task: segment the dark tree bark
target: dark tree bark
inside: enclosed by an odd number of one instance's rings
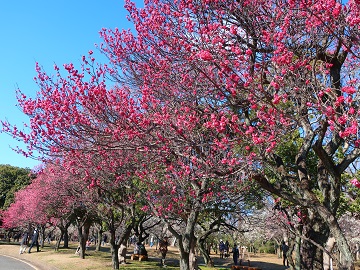
[[[92,222],[88,219],[82,224],[78,224],[77,229],[78,227],[79,248],[80,246],[79,254],[80,258],[85,259],[86,243],[86,242],[88,239],[91,223]]]
[[[199,213],[197,210],[191,210],[188,216],[186,226],[182,234],[179,234],[172,226],[168,226],[168,228],[172,234],[176,237],[179,245],[180,257],[180,270],[189,270],[198,269],[196,257],[195,248],[197,240],[194,234],[194,230],[197,220]],[[197,205],[194,205],[194,209],[196,209]]]
[[[63,221],[59,223],[58,227],[60,231],[60,235],[59,239],[57,239],[55,246],[55,251],[57,251],[59,250],[61,241],[63,241],[63,248],[69,248],[69,240],[68,229],[71,223],[71,221],[65,222]]]
[[[97,234],[96,249],[94,250],[99,251],[101,250],[101,241],[103,233],[102,225],[99,224],[97,227]]]
[[[316,246],[312,243],[308,241],[304,240],[302,246],[302,252],[301,250],[302,258],[302,269],[323,269],[323,250]],[[329,236],[329,229],[327,225],[316,215],[312,215],[304,227],[304,232],[305,237],[311,239],[316,240],[319,245],[324,246]]]

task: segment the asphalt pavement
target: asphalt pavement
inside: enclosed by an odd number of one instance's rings
[[[37,270],[37,268],[26,262],[19,260],[19,259],[4,255],[0,255],[0,270]]]

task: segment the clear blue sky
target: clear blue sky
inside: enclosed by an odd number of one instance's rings
[[[15,90],[18,86],[27,96],[34,97],[38,89],[33,80],[35,74],[35,62],[39,62],[47,72],[53,73],[53,64],[55,63],[59,66],[72,62],[76,67],[80,67],[80,60],[82,55],[86,55],[89,50],[95,50],[95,57],[100,55],[96,52],[94,44],[100,44],[99,31],[103,28],[132,28],[126,17],[127,11],[123,8],[125,0],[59,0],[55,1],[43,0],[20,0],[16,1],[2,1],[0,11],[0,31],[1,35],[0,44],[0,119],[7,119],[11,123],[21,126],[23,122],[28,122],[28,118],[16,106]],[[0,164],[9,164],[14,166],[32,168],[40,162],[21,156],[10,148],[22,145],[10,136],[2,133],[0,137]],[[137,0],[139,4],[143,1]]]

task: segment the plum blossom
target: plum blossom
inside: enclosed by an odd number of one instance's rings
[[[199,51],[198,55],[200,58],[201,59],[205,61],[209,61],[213,60],[213,56],[212,55],[209,51],[205,50],[204,50],[200,52]]]
[[[252,55],[252,53],[253,53],[251,49],[247,49],[245,53],[247,54],[245,55]]]
[[[356,93],[356,89],[354,87],[350,86],[343,86],[341,90],[346,93],[351,94],[352,94]]]
[[[355,187],[360,188],[360,183],[358,179],[355,178],[350,181],[352,185],[357,186]]]

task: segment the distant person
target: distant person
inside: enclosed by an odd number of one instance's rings
[[[31,250],[34,245],[36,245],[37,249],[37,252],[39,252],[39,243],[38,241],[39,233],[37,228],[35,228],[32,238],[32,240],[29,248],[28,253],[31,253]]]
[[[238,263],[238,261],[240,254],[239,250],[236,244],[234,244],[234,246],[232,250],[233,256],[234,265],[237,265]]]
[[[20,249],[19,254],[23,254],[26,251],[28,243],[28,232],[25,232],[22,237],[20,244]]]
[[[149,243],[150,247],[153,247],[154,243],[154,236],[151,236],[150,241],[150,245]]]
[[[226,240],[225,244],[225,248],[228,253],[230,250],[230,245],[228,240]]]
[[[15,234],[13,238],[14,238],[14,242],[18,241],[16,242],[19,242],[20,239],[22,235],[22,234],[23,233],[19,232]]]
[[[88,250],[90,248],[91,242],[89,238],[86,242],[86,250]]]
[[[102,243],[103,247],[107,242],[107,238],[108,238],[107,234],[105,234],[103,236]]]
[[[166,236],[161,242],[160,240],[159,247],[159,252],[160,252],[162,257],[161,258],[161,265],[165,267],[166,266],[165,261],[166,256],[168,251],[168,240]]]
[[[140,244],[138,241],[136,244],[135,242],[134,251],[133,249],[133,254],[134,254],[138,255],[139,253],[139,244]]]
[[[137,238],[135,234],[134,235],[130,237],[130,244],[132,245],[136,245],[137,241]]]
[[[284,242],[286,241],[282,241],[281,248],[283,255],[283,265],[285,266],[289,266],[289,263],[287,257],[287,253],[289,249],[289,246]]]
[[[222,240],[221,238],[220,241],[219,246],[220,258],[224,258],[224,253],[226,248],[225,244]]]

